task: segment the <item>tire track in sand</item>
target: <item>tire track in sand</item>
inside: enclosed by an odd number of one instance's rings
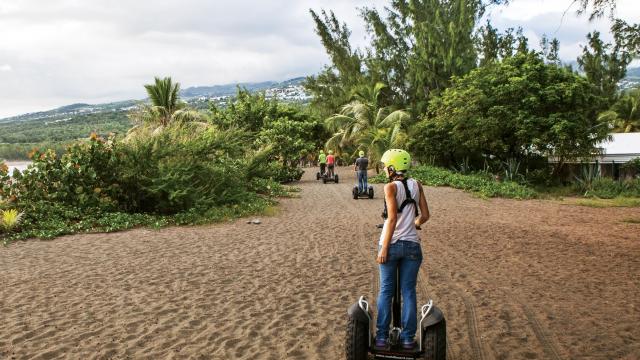
[[[535,313],[526,302],[522,300],[518,294],[508,291],[503,288],[498,288],[497,291],[501,292],[505,297],[512,299],[521,310],[524,315],[527,319],[527,323],[541,345],[546,356],[545,359],[561,360],[563,359],[558,348],[552,340],[550,334],[539,322]],[[466,271],[473,274],[476,279],[482,279],[488,283],[497,283],[496,280],[472,270],[480,267],[473,259],[466,258],[467,262],[475,265],[466,268]],[[450,246],[446,246],[447,251],[454,253],[456,255],[447,257],[448,261],[454,261],[457,268],[462,268],[460,262],[455,260],[461,258],[461,253],[457,250]],[[457,291],[461,296],[467,308],[475,313],[473,306],[468,297],[463,295],[460,291]],[[471,335],[471,325],[477,328],[477,324],[470,324],[470,337]],[[474,336],[478,336],[478,332],[474,331]],[[450,279],[452,278],[445,274],[441,274]],[[449,282],[453,284],[454,281]]]

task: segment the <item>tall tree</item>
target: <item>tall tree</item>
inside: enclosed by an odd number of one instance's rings
[[[349,39],[351,32],[345,23],[340,23],[332,11],[327,12],[323,9],[319,14],[310,9],[311,15],[314,21],[317,33],[331,60],[331,65],[325,67],[320,74],[308,77],[305,82],[305,87],[313,96],[312,104],[327,115],[336,112],[339,107],[347,101],[351,88],[363,81],[362,60],[363,56],[356,49],[352,49]]]
[[[404,54],[407,63],[395,62],[390,70],[394,73],[404,74],[403,84],[398,90],[413,113],[418,114],[425,111],[429,98],[448,86],[451,76],[464,74],[476,66],[476,54],[474,46],[473,32],[476,24],[484,9],[482,1],[454,0],[447,1],[441,0],[394,0],[387,10],[388,16],[384,22],[374,9],[363,10],[365,21],[375,21],[368,26],[375,31],[371,34],[376,44],[390,43],[394,46],[388,48],[391,53],[396,53],[404,49],[408,49]],[[378,46],[376,53],[385,52],[385,48]],[[393,41],[387,40],[391,33]]]
[[[556,38],[549,40],[547,36],[543,35],[541,40],[540,45],[542,49],[542,53],[547,61],[547,62],[559,65],[562,63],[559,57],[559,46],[560,48],[559,40]]]
[[[636,58],[640,57],[640,24],[629,24],[620,19],[615,19],[615,11],[617,7],[617,0],[574,0],[573,3],[579,3],[578,14],[589,13],[589,19],[592,20],[603,17],[607,12],[609,17],[613,22],[612,30],[617,44],[619,44],[630,53],[632,57]]]
[[[479,60],[479,65],[482,66],[512,57],[516,54],[524,54],[529,51],[527,38],[523,33],[522,28],[508,28],[503,34],[491,25],[489,20],[485,25],[479,28],[477,32],[475,41]]]
[[[479,65],[482,66],[489,64],[498,60],[499,59],[501,38],[497,29],[492,26],[488,19],[486,25],[479,28],[477,35],[477,43],[479,59]]]
[[[614,46],[604,43],[600,38],[599,32],[595,31],[587,35],[588,45],[583,47],[583,52],[581,56],[577,58],[578,64],[585,73],[588,80],[598,88],[602,96],[608,99],[607,107],[613,104],[616,98],[617,92],[617,84],[626,74],[627,65],[631,62],[632,58],[628,52],[623,49],[618,42]]]
[[[334,106],[350,94],[355,80],[370,87],[379,82],[388,84],[390,101],[400,108],[406,108],[415,115],[425,112],[429,98],[449,86],[451,76],[464,74],[476,66],[476,55],[473,32],[487,5],[505,3],[505,0],[392,0],[390,6],[385,8],[384,14],[373,8],[363,8],[360,15],[364,20],[372,40],[371,45],[363,54],[351,48],[348,39],[350,33],[345,25],[341,25],[333,13],[311,13],[316,25],[316,30],[333,63],[316,77],[309,78],[306,85],[319,103],[327,103]]]

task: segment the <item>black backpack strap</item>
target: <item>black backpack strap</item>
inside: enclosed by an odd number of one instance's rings
[[[409,179],[405,178],[401,181],[405,190],[405,199],[398,208],[398,213],[402,213],[402,212],[407,205],[412,204],[414,205],[415,213],[416,218],[419,214],[418,206],[416,202],[413,198],[409,189],[407,181]],[[387,204],[385,199],[384,205],[384,209],[382,215],[385,220],[388,216]]]
[[[403,210],[407,205],[412,204],[414,205],[415,213],[416,218],[419,215],[418,208],[416,201],[413,198],[409,189],[407,181],[409,179],[405,178],[401,181],[404,186],[405,192],[405,199],[401,204],[398,210],[398,213],[402,213]]]

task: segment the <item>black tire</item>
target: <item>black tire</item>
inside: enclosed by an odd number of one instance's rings
[[[363,323],[352,317],[348,317],[347,329],[345,339],[345,354],[347,360],[366,360],[368,357],[368,338],[369,334],[367,324]]]
[[[337,174],[334,176],[334,180],[336,184],[339,182],[339,178]]]
[[[422,345],[424,351],[423,360],[446,360],[446,322],[443,318],[442,321],[427,328],[423,334]]]
[[[357,200],[358,198],[358,188],[356,187],[355,186],[352,190],[352,195],[353,199]]]
[[[322,181],[323,179],[323,184],[326,184],[327,182],[327,181],[326,177],[323,177]]]
[[[320,180],[321,176],[320,172],[317,172],[316,176],[316,180]]]
[[[370,188],[368,191],[368,197],[369,199],[373,199],[374,195],[374,191],[373,188]]]

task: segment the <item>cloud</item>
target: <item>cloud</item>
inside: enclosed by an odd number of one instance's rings
[[[282,80],[317,72],[329,61],[315,32],[309,9],[333,9],[341,20],[353,27],[353,39],[356,44],[364,43],[364,28],[357,16],[356,7],[386,3],[379,0],[373,2],[328,0],[304,1],[274,0],[268,2],[241,0],[232,2],[190,0],[179,3],[144,0],[83,1],[79,0],[22,0],[0,8],[0,32],[4,40],[0,43],[0,63],[21,64],[11,72],[3,72],[0,78],[4,86],[0,88],[0,117],[24,111],[25,104],[32,103],[34,109],[41,109],[40,104],[51,104],[53,100],[68,99],[58,105],[74,102],[94,102],[144,97],[143,85],[157,76],[171,75],[185,87],[247,81]]]
[[[390,0],[237,0],[233,1],[187,0],[180,2],[141,0],[22,0],[0,2],[0,64],[5,64],[0,70],[0,117],[76,102],[93,103],[144,97],[143,84],[148,83],[156,76],[171,76],[185,87],[249,81],[280,80],[317,73],[329,60],[315,31],[309,12],[309,8],[333,10],[339,19],[349,25],[353,45],[359,47],[366,45],[366,33],[356,8],[367,6],[381,9],[389,4]],[[521,25],[534,37],[538,38],[544,33],[561,39],[561,56],[572,59],[588,29],[587,19],[578,19],[571,12],[562,23],[558,16],[563,11],[567,1],[537,0],[514,0],[509,7],[492,7],[491,16],[495,24],[502,28]],[[625,2],[638,0],[619,0],[619,12],[627,11]],[[556,35],[550,34],[558,28]]]
[[[491,19],[492,25],[503,31],[509,28],[523,28],[525,34],[529,39],[529,45],[534,48],[539,49],[539,42],[544,34],[549,38],[557,38],[560,42],[560,58],[565,62],[573,62],[582,52],[582,47],[587,44],[586,34],[598,30],[601,34],[601,39],[606,42],[612,42],[613,38],[610,32],[611,23],[607,17],[590,21],[587,15],[578,16],[576,12],[578,8],[576,3],[569,1],[541,0],[517,0],[504,7],[495,7],[484,17]],[[640,9],[637,5],[637,0],[617,0],[616,16],[633,23],[637,23],[640,18]]]
[[[11,65],[7,64],[2,64],[4,65],[0,65],[0,72],[7,72],[12,71],[12,69]]]

